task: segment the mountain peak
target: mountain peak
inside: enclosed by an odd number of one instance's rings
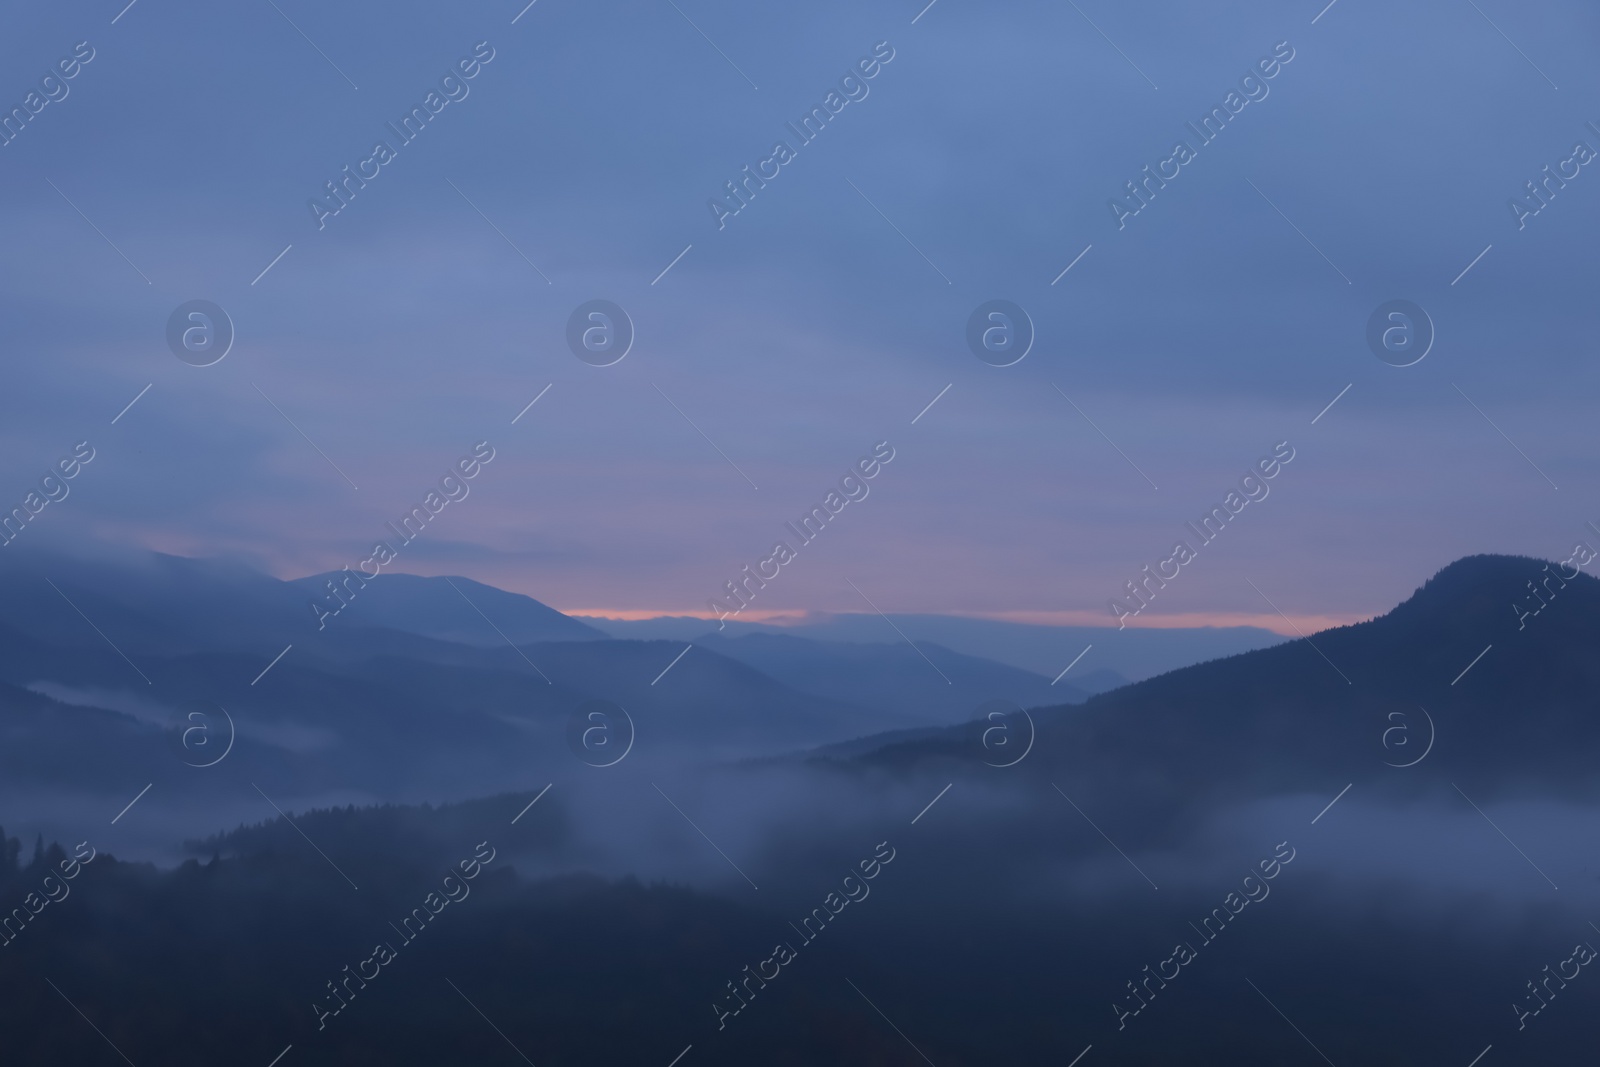
[[[604,633],[530,597],[461,577],[428,577],[402,573],[363,577],[363,583],[340,614],[360,625],[385,627],[471,645],[498,646],[509,640],[515,644],[549,641],[606,640]],[[315,596],[344,577],[339,571],[292,580],[289,584]]]
[[[1592,576],[1581,572],[1579,558],[1569,557],[1570,562],[1554,562],[1527,556],[1481,554],[1460,558],[1438,571],[1410,596],[1384,617],[1398,622],[1439,627],[1444,633],[1486,626],[1498,632],[1507,621],[1517,630],[1520,610],[1536,613],[1565,592],[1569,599],[1589,599],[1600,595],[1600,587]]]

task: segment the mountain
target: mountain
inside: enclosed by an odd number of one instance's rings
[[[627,774],[676,773],[693,766],[788,754],[784,767],[805,766],[805,753],[829,745],[828,772],[874,781],[990,781],[996,754],[975,748],[975,739],[1006,735],[968,722],[991,699],[1028,707],[1037,736],[1008,785],[1077,781],[1086,799],[1129,808],[1136,835],[1169,836],[1211,807],[1355,781],[1393,792],[1451,788],[1444,767],[1490,795],[1588,796],[1587,746],[1597,743],[1596,580],[1582,574],[1563,585],[1539,613],[1519,620],[1511,605],[1548,572],[1538,560],[1480,556],[1453,563],[1387,615],[1364,623],[1190,667],[1087,698],[1035,675],[937,647],[820,642],[778,633],[709,638],[702,644],[604,639],[585,632],[576,640],[477,645],[334,617],[320,633],[302,613],[305,590],[242,569],[164,557],[125,573],[104,565],[54,568],[60,593],[28,570],[0,571],[11,626],[0,624],[0,800],[22,817],[64,821],[66,811],[97,809],[152,785],[148,843],[214,829],[216,815],[260,807],[262,790],[282,804],[450,800],[591,771],[573,748],[573,724],[595,700],[617,704],[634,736]],[[171,747],[193,700],[224,708],[239,741],[223,765],[200,775]],[[513,625],[538,625],[547,609],[462,586]],[[1406,777],[1390,768],[1421,749],[1436,730],[1431,756]],[[436,596],[450,587],[420,578],[396,585]],[[422,599],[412,599],[399,621],[422,629]],[[272,631],[277,610],[298,621],[299,630]],[[1407,735],[1418,745],[1404,754],[1384,746]]]
[[[0,720],[14,741],[0,752],[0,796],[27,783],[98,793],[131,775],[178,778],[200,788],[168,746],[192,700],[222,707],[242,742],[210,781],[266,779],[287,797],[313,797],[344,788],[371,799],[452,798],[525,783],[530,775],[583,767],[568,735],[574,718],[596,700],[613,703],[638,737],[632,761],[735,758],[794,749],[907,725],[897,713],[793,691],[755,669],[706,649],[693,649],[674,665],[682,647],[664,642],[591,640],[481,649],[400,634],[391,649],[336,656],[340,644],[296,646],[256,682],[269,658],[222,651],[165,657],[138,650],[131,662],[102,642],[57,648],[0,627]],[[45,767],[40,754],[57,749],[72,757]]]
[[[1471,1062],[1489,1046],[1507,1062],[1584,1062],[1594,1038],[1572,944],[1589,942],[1600,864],[1582,844],[1600,830],[1600,784],[1590,767],[1600,736],[1600,581],[1520,557],[1479,556],[1451,563],[1389,612],[1368,622],[1176,670],[1074,703],[1038,705],[1001,722],[896,726],[899,717],[797,688],[723,651],[760,659],[814,688],[831,669],[878,687],[922,661],[916,652],[744,635],[698,643],[582,639],[485,648],[369,626],[327,631],[251,686],[262,659],[226,650],[140,655],[149,686],[98,635],[74,645],[0,629],[0,815],[18,838],[0,844],[0,905],[17,986],[0,1010],[9,1063],[124,1062],[205,1063],[230,1056],[311,1064],[515,1062],[853,1064],[1073,1061],[1198,1064]],[[216,691],[240,725],[238,749],[211,770],[182,766],[160,717],[179,696]],[[566,746],[572,706],[597,695],[625,706],[639,729],[634,754],[609,769],[583,765]],[[34,864],[14,857],[40,831],[101,850],[59,903],[37,900],[62,849],[42,846]],[[161,835],[181,862],[164,869],[124,860]],[[349,978],[391,941],[400,962]],[[455,871],[480,852],[494,855],[468,887]],[[917,642],[942,669],[967,667],[951,651]],[[458,803],[374,803],[411,793]],[[15,679],[59,677],[42,692]]]
[[[571,641],[607,638],[607,634],[524,595],[513,593],[464,578],[426,577],[396,573],[367,579],[337,616],[339,624],[387,628],[441,640],[488,647],[546,641]],[[344,578],[338,571],[291,580],[287,584],[309,600],[327,597],[328,585]]]
[[[996,700],[1027,706],[1059,702],[1081,702],[1090,694],[1067,683],[1052,686],[1049,678],[988,660],[963,655],[933,643],[863,644],[817,641],[785,634],[755,633],[734,637],[706,634],[695,643],[745,663],[795,690],[902,714],[908,721],[955,723],[973,719],[981,706]]]
[[[262,650],[318,635],[347,636],[358,630],[405,634],[480,647],[503,647],[507,642],[568,641],[606,638],[606,634],[531,598],[462,578],[430,578],[396,573],[360,579],[335,572],[282,581],[234,561],[119,550],[84,556],[37,550],[14,551],[0,558],[0,621],[49,642],[77,642],[95,626],[128,652],[178,653],[206,649]],[[321,620],[310,604],[315,599],[338,607],[326,583],[341,578],[344,607]]]
[[[1049,626],[942,615],[888,615],[843,613],[816,617],[802,623],[779,625],[729,621],[721,628],[707,620],[689,617],[664,617],[642,620],[622,620],[594,617],[587,621],[616,638],[699,641],[711,634],[732,638],[749,634],[789,635],[814,641],[864,644],[902,640],[896,630],[911,640],[932,642],[962,653],[1054,679],[1086,649],[1090,651],[1066,678],[1086,692],[1098,692],[1188,665],[1283,643],[1283,636],[1255,627],[1148,628],[1144,627]]]
[[[0,557],[0,622],[43,643],[66,645],[111,641],[128,653],[179,654],[197,649],[261,649],[304,632],[312,617],[300,597],[284,583],[239,563],[124,550],[102,550],[89,555],[9,547]]]
[[[1485,798],[1533,796],[1588,800],[1600,795],[1600,780],[1592,772],[1592,754],[1600,745],[1600,580],[1582,572],[1562,582],[1545,561],[1521,557],[1475,556],[1451,563],[1385,616],[1276,646],[1182,669],[1093,697],[1080,705],[1033,709],[1037,735],[1032,757],[1014,771],[1038,784],[1068,780],[1091,802],[1125,809],[1134,841],[1159,839],[1192,822],[1201,806],[1246,801],[1349,782],[1396,796],[1451,789],[1451,782],[1471,783]],[[950,728],[872,748],[869,739],[852,744],[855,764],[934,779],[979,773],[969,729]],[[1549,583],[1539,614],[1522,616],[1535,601],[1531,589]],[[1402,776],[1394,768],[1423,756],[1429,754]]]
[[[906,704],[884,707],[796,689],[716,650],[656,641],[615,641],[530,599],[468,581],[387,576],[354,589],[348,606],[319,629],[307,603],[312,581],[282,582],[237,564],[134,552],[82,559],[32,551],[0,557],[0,760],[0,805],[66,836],[79,813],[122,804],[149,785],[143,846],[208,829],[210,819],[259,808],[265,794],[284,804],[454,799],[591,770],[573,738],[614,738],[629,755],[629,769],[767,755],[944,719]],[[591,704],[610,701],[616,734],[595,733]],[[177,746],[181,738],[217,744],[201,753]],[[194,766],[222,750],[227,760],[202,772]]]

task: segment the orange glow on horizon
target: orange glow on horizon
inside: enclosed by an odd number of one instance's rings
[[[1160,629],[1254,627],[1292,638],[1365,621],[1373,616],[1292,615],[1287,619],[1275,613],[1227,612],[1192,612],[1163,614],[1146,613],[1129,623],[1128,628]],[[900,614],[926,614],[1043,626],[1119,629],[1108,624],[1105,612],[1085,610],[1024,610],[997,612],[904,612]],[[608,608],[557,609],[572,617],[635,621],[668,618],[692,618],[716,622],[716,614],[701,610],[612,609]],[[763,623],[778,626],[798,626],[825,621],[835,613],[794,610],[767,610],[749,609],[736,616],[728,615],[728,621]]]
[[[607,619],[619,621],[639,621],[668,618],[692,618],[715,622],[718,615],[702,610],[669,610],[596,608],[592,609],[568,609],[550,605],[569,617]],[[728,621],[768,623],[774,625],[797,625],[827,617],[826,613],[815,613],[802,610],[769,610],[749,609],[738,614],[726,616]]]

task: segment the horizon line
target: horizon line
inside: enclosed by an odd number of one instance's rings
[[[1051,628],[1134,629],[1217,629],[1250,628],[1265,630],[1281,636],[1295,637],[1364,622],[1379,616],[1372,614],[1305,614],[1284,616],[1274,613],[1241,611],[1185,612],[1141,615],[1140,620],[1125,627],[1110,627],[1104,614],[1090,609],[1024,610],[1002,611],[905,611],[890,613],[897,617],[929,617],[989,621]],[[569,608],[547,605],[571,618],[626,622],[684,619],[715,622],[717,614],[695,610],[608,608]],[[800,628],[844,617],[872,617],[871,613],[847,611],[816,611],[804,609],[751,609],[725,621],[739,623]]]

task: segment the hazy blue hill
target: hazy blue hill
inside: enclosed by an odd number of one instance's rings
[[[908,720],[958,722],[971,719],[980,705],[993,700],[1009,700],[1026,707],[1051,702],[1079,702],[1089,695],[1065,682],[1053,687],[1048,678],[990,661],[962,655],[933,643],[863,644],[815,641],[786,634],[755,633],[732,638],[708,635],[696,643],[742,661],[797,690],[903,714]]]
[[[0,770],[11,783],[36,778],[33,766],[50,751],[71,752],[73,758],[47,761],[57,791],[101,791],[113,783],[189,774],[170,749],[170,736],[190,702],[199,698],[227,709],[241,741],[215,775],[188,788],[220,788],[260,779],[286,798],[348,788],[379,799],[427,795],[454,797],[523,784],[529,774],[581,766],[568,747],[568,720],[590,700],[612,701],[630,714],[636,733],[635,759],[716,760],[783,751],[882,731],[903,723],[895,714],[791,690],[760,672],[708,649],[694,649],[657,684],[651,684],[683,648],[667,642],[585,641],[490,649],[445,644],[452,656],[438,656],[427,639],[404,635],[383,655],[334,655],[336,645],[291,651],[257,686],[249,683],[267,660],[233,653],[200,653],[166,659],[141,652],[135,662],[154,684],[147,685],[115,651],[98,641],[83,648],[58,648],[0,632],[0,727],[13,742],[0,751]],[[112,731],[92,727],[102,717],[118,725]],[[26,686],[39,686],[64,702],[49,700]]]
[[[0,560],[0,621],[42,642],[75,645],[102,642],[94,626],[127,653],[177,654],[198,649],[251,649],[278,646],[305,632],[311,614],[287,585],[238,563],[123,551],[80,556],[11,547]]]
[[[1085,692],[1099,692],[1187,665],[1283,643],[1283,636],[1255,627],[1156,628],[1136,625],[1120,631],[1114,626],[1051,626],[955,616],[890,614],[888,618],[911,640],[932,642],[963,655],[985,659],[1052,679],[1090,645],[1094,648],[1061,684],[1071,681]],[[902,640],[880,615],[840,613],[786,626],[729,620],[720,631],[715,623],[693,617],[665,617],[642,620],[590,619],[592,624],[617,638],[699,641],[710,635],[731,639],[753,634],[796,637],[820,643],[877,644]]]
[[[654,747],[692,747],[707,757],[775,751],[821,737],[843,739],[897,726],[903,718],[894,710],[795,691],[764,673],[714,650],[661,641],[582,640],[479,650],[473,662],[448,665],[384,656],[345,666],[346,674],[405,691],[407,700],[443,711],[479,712],[508,717],[557,717],[561,722],[585,700],[614,701],[635,717],[642,744]]]
[[[568,641],[605,638],[607,634],[528,597],[460,577],[426,577],[397,573],[368,579],[329,625],[361,625],[397,630],[441,640],[490,647],[501,647],[509,640],[518,644],[543,641]],[[342,577],[336,572],[296,579],[286,583],[307,601],[326,596],[326,582]],[[304,608],[307,618],[315,617],[309,607]]]
[[[501,647],[507,642],[600,639],[607,635],[530,598],[459,577],[446,579],[392,573],[349,586],[355,591],[341,612],[321,622],[310,606],[312,598],[327,598],[328,573],[284,582],[234,561],[123,551],[75,555],[28,548],[0,557],[0,622],[48,642],[76,644],[98,639],[88,620],[125,651],[168,654],[205,650],[279,650],[286,643],[328,638],[351,641],[393,641],[395,633],[481,647]]]

